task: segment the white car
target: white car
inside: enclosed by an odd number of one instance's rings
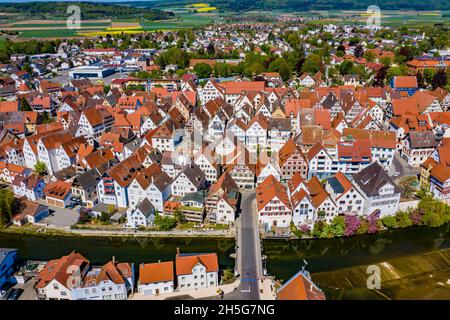
[[[400,171],[399,173],[398,171],[394,173],[393,176],[396,177],[400,175]]]

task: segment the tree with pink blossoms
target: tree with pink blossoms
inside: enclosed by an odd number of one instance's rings
[[[310,233],[310,229],[308,225],[304,224],[301,224],[299,228],[303,234],[308,234]]]
[[[378,210],[370,214],[367,219],[368,224],[368,228],[367,233],[369,234],[373,234],[377,232],[378,230],[378,222],[380,214],[380,211]]]
[[[350,214],[345,216],[345,225],[344,236],[352,236],[356,234],[359,227],[361,223],[360,218],[359,219],[358,215],[350,215]]]
[[[422,219],[423,215],[421,211],[419,210],[414,210],[410,212],[410,218],[414,226],[415,225],[420,225],[422,223]]]

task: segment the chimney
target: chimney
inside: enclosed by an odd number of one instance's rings
[[[112,262],[114,266],[116,264],[115,257],[114,255],[112,258]]]
[[[162,260],[158,259],[158,263],[161,263],[161,261]]]
[[[180,253],[179,247],[176,248],[177,254],[178,256]]]

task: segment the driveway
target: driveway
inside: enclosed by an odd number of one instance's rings
[[[391,177],[393,178],[394,182],[398,182],[401,178],[408,176],[417,176],[420,172],[420,168],[416,168],[409,165],[405,160],[401,158],[397,151],[396,152],[393,159],[392,166],[390,172]],[[391,176],[396,172],[397,172],[401,173],[396,177]]]

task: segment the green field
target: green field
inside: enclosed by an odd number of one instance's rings
[[[188,13],[179,14],[181,19],[177,21],[164,21],[146,22],[141,25],[144,31],[150,31],[159,30],[176,29],[182,29],[200,27],[209,24],[213,20],[211,16],[207,16],[199,15]]]
[[[55,29],[53,30],[21,30],[20,33],[20,37],[23,38],[53,38],[74,37],[78,35],[78,31],[77,30],[65,29]],[[88,32],[96,30],[98,30],[98,28],[94,28],[96,29],[83,29],[83,32]]]
[[[211,23],[217,18],[227,16],[232,14],[232,12],[202,14],[191,12],[187,7],[164,7],[161,9],[176,13],[177,19],[162,21],[138,21],[134,19],[114,19],[114,22],[140,22],[141,27],[139,31],[174,30],[201,27]],[[13,21],[17,24],[9,25],[9,29],[17,28],[20,33],[20,38],[72,37],[76,36],[82,33],[86,34],[95,31],[105,31],[111,24],[106,22],[91,22],[82,23],[83,29],[78,31],[66,29],[65,21],[61,20],[50,24],[36,22],[28,24],[24,21]],[[316,24],[332,23],[335,24],[348,24],[353,23],[360,24],[364,24],[368,15],[363,11],[336,10],[324,11],[294,12],[287,12],[280,10],[275,10],[271,11],[251,11],[244,14],[250,17],[255,16],[263,16],[274,20],[281,15],[290,15],[302,17],[321,17],[324,19],[311,21],[311,23]],[[450,16],[442,17],[450,14],[450,10],[448,11],[412,12],[408,11],[403,12],[399,11],[382,11],[381,22],[381,26],[398,26],[407,25],[413,27],[417,27],[439,23],[450,24]],[[33,30],[20,30],[20,28],[33,28]],[[49,30],[49,26],[56,29]]]

